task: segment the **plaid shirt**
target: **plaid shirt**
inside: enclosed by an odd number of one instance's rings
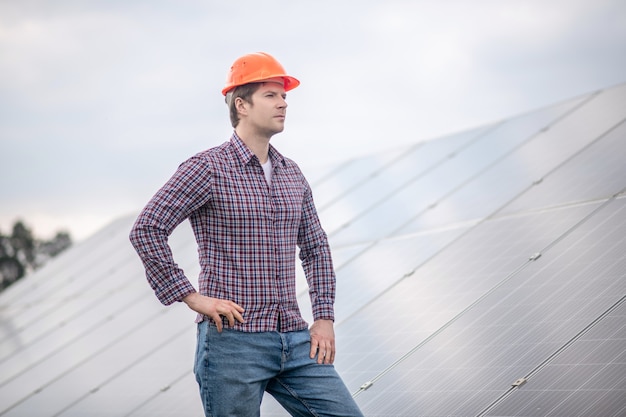
[[[334,319],[335,276],[326,235],[321,227],[314,204],[310,187],[297,165],[283,156],[270,145],[269,154],[273,168],[271,187],[267,184],[262,167],[258,159],[234,133],[230,141],[196,155],[181,164],[176,172],[148,203],[139,216],[130,232],[130,239],[144,264],[147,278],[158,299],[165,305],[181,300],[196,290],[175,262],[167,238],[179,224],[188,218],[197,240],[200,261],[199,292],[204,295],[233,301],[243,307],[245,323],[236,323],[235,329],[248,332],[271,331],[296,331],[308,328],[297,306],[295,279],[296,245],[300,247],[300,257],[309,286],[314,319]],[[199,315],[198,322],[207,318]]]

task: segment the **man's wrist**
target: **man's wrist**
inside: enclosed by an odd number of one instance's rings
[[[196,291],[192,292],[183,297],[181,301],[182,301],[188,305],[189,306],[195,302],[200,294]]]

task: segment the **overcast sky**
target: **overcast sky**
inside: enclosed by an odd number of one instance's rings
[[[228,139],[231,129],[221,92],[229,66],[240,54],[264,50],[278,58],[290,73],[301,80],[301,86],[288,94],[289,110],[285,132],[273,138],[273,145],[306,168],[433,138],[491,122],[626,81],[626,2],[622,0],[367,0],[265,1],[183,0],[0,0],[0,231],[7,233],[15,220],[21,218],[44,238],[63,228],[79,241],[118,217],[138,211],[185,158]]]

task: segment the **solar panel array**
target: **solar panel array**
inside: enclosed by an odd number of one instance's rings
[[[626,406],[626,85],[620,85],[472,130],[307,172],[322,220],[331,240],[337,273],[336,329],[338,352],[336,366],[366,416],[625,416]],[[156,300],[143,277],[143,269],[127,239],[134,216],[120,219],[0,294],[0,416],[202,416],[192,365],[195,343],[194,314],[182,305],[163,307]],[[185,224],[170,239],[177,260],[189,276],[198,276],[194,237]],[[311,320],[305,278],[298,272],[299,300],[305,317]],[[261,408],[264,416],[286,416],[277,403],[267,396]]]

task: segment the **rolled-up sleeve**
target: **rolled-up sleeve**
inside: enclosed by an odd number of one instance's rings
[[[168,305],[181,300],[186,296],[196,291],[181,268],[176,264],[168,242],[168,238],[176,227],[186,219],[192,213],[211,199],[211,171],[208,162],[198,157],[193,157],[181,164],[175,173],[147,204],[138,217],[133,226],[130,233],[130,240],[144,265],[148,282],[162,304]]]

